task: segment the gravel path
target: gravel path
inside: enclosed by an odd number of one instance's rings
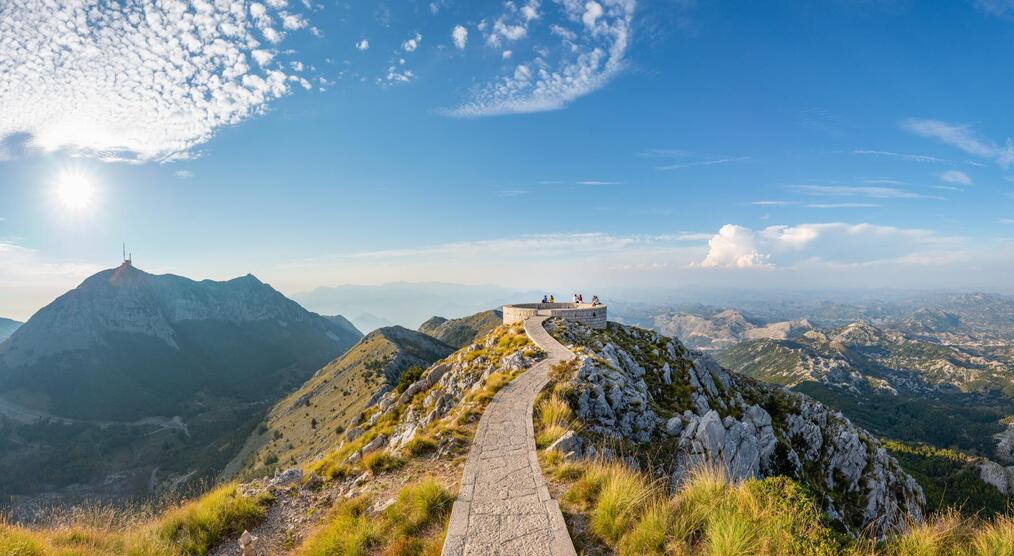
[[[558,504],[549,494],[537,458],[533,426],[533,404],[537,395],[547,382],[549,369],[555,364],[574,358],[573,354],[549,335],[542,325],[546,317],[533,317],[524,322],[525,331],[534,343],[548,353],[547,358],[514,380],[498,392],[481,417],[463,473],[459,495],[454,505],[442,554],[446,556],[469,555],[495,555],[570,556],[576,554]]]

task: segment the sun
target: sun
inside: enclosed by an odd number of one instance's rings
[[[90,207],[94,198],[95,190],[91,182],[88,177],[81,173],[76,171],[66,171],[61,174],[58,179],[56,191],[57,197],[63,206],[68,209],[74,211],[80,211]]]

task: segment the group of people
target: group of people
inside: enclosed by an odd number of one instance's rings
[[[575,293],[573,297],[573,303],[578,304],[583,304],[584,302],[583,294]],[[546,294],[542,299],[541,303],[555,303],[555,297],[551,294]],[[592,296],[591,304],[594,306],[602,305],[597,295]]]

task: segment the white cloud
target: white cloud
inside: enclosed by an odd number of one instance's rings
[[[416,33],[414,37],[403,42],[402,45],[402,49],[406,52],[414,52],[419,46],[422,40],[422,34]]]
[[[189,179],[194,177],[194,173],[191,171],[183,169],[185,170],[178,170],[172,173],[174,176],[181,179]]]
[[[369,49],[370,45],[368,40],[364,38],[356,43],[355,45],[356,49],[360,50],[361,51],[365,51]]]
[[[761,268],[771,267],[767,260],[770,256],[762,254],[758,251],[756,234],[751,230],[738,225],[726,224],[708,242],[709,250],[704,260],[698,264],[702,268],[716,267]]]
[[[991,160],[1006,170],[1014,163],[1014,142],[1010,138],[1002,145],[981,137],[967,125],[949,123],[936,120],[920,119],[909,119],[902,122],[902,127],[907,130],[918,135],[935,139],[977,157]]]
[[[756,231],[745,227],[731,224],[724,225],[709,241],[708,252],[702,261],[693,265],[700,268],[771,268],[797,265],[807,263],[820,263],[834,265],[861,265],[879,263],[931,264],[954,261],[954,253],[960,252],[960,240],[940,236],[928,230],[908,229],[864,223],[854,224],[836,222],[828,223],[770,226]]]
[[[304,25],[302,16],[277,11],[278,2],[248,4],[240,0],[192,3],[146,0],[124,3],[23,1],[4,2],[0,19],[0,128],[0,139],[19,133],[30,134],[33,147],[49,151],[68,149],[109,160],[148,161],[185,157],[191,148],[210,139],[219,127],[238,123],[266,109],[269,102],[290,92],[286,73],[270,66],[272,53],[259,47],[261,41],[278,42],[285,36],[273,27],[276,16],[287,29]]]
[[[973,181],[969,175],[963,172],[955,170],[951,170],[940,174],[940,178],[943,182],[965,186],[969,186],[973,185]]]
[[[454,44],[456,48],[460,49],[464,49],[467,43],[468,37],[468,30],[461,25],[456,25],[453,30],[451,35]]]
[[[557,0],[565,20],[548,23],[552,34],[560,40],[564,48],[551,51],[537,45],[532,48],[533,57],[522,64],[532,70],[530,74],[518,76],[515,71],[474,88],[468,101],[456,108],[444,112],[449,115],[461,117],[477,117],[557,110],[578,98],[600,89],[624,68],[636,4],[636,0],[607,0],[583,3],[579,0]],[[486,32],[486,43],[499,48],[505,41],[516,42],[528,36],[529,26],[542,21],[542,17],[529,18],[526,11],[508,2],[508,13],[495,19],[490,29],[480,23],[479,29]],[[575,25],[582,29],[580,34],[568,28]],[[537,3],[529,2],[527,6],[535,6],[537,15]]]
[[[602,6],[598,2],[591,0],[585,4],[585,10],[582,16],[582,20],[585,26],[589,29],[594,29],[597,21],[604,13]]]
[[[506,60],[511,58],[513,53],[511,50],[504,50],[502,53],[502,59]]]
[[[998,223],[1006,225],[1014,225],[1014,219],[1008,218],[1001,218],[997,220]]]

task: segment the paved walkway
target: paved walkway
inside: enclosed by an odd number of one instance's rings
[[[453,507],[442,555],[491,555],[572,556],[576,554],[557,502],[549,494],[537,459],[533,425],[533,402],[548,380],[548,372],[551,366],[574,357],[572,353],[548,334],[541,324],[548,317],[534,317],[524,321],[525,331],[532,340],[547,353],[548,357],[511,382],[497,393],[481,417],[464,470],[458,497]]]

